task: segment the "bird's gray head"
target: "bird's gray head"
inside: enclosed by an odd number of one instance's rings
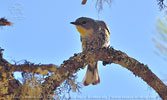
[[[90,18],[86,17],[82,17],[78,18],[75,22],[71,22],[71,24],[73,24],[77,26],[79,26],[87,30],[92,29],[90,28],[94,29],[95,24],[96,26],[96,21]]]

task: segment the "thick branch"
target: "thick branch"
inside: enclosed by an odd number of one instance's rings
[[[10,64],[4,59],[3,59],[2,55],[3,57],[2,53],[3,49],[0,48],[0,71],[1,69],[0,74],[0,99],[5,100],[9,99],[10,97],[10,95],[14,95],[15,93],[15,96],[19,96],[21,92],[20,89],[21,91],[22,86],[20,82],[14,78],[13,74],[12,73],[11,71],[10,73],[10,68],[11,64]]]
[[[46,78],[44,83],[42,85],[43,93],[43,97],[54,94],[54,90],[59,86],[66,80],[74,73],[78,71],[79,71],[80,68],[84,68],[86,64],[91,62],[98,61],[103,61],[110,62],[121,65],[122,66],[133,72],[134,75],[140,77],[150,86],[156,91],[163,100],[166,100],[167,98],[167,86],[153,73],[152,72],[147,66],[130,57],[121,51],[115,50],[112,48],[100,48],[102,49],[95,50],[85,51],[81,53],[77,54],[65,61],[64,62],[58,69],[57,66],[51,64],[49,65],[36,65],[29,63],[21,65],[12,65],[2,58],[2,54],[0,51],[0,64],[2,67],[4,71],[1,72],[3,72],[2,74],[4,77],[4,72],[10,72],[10,73],[14,71],[22,71],[27,72],[38,73],[44,75],[49,71],[51,72],[55,72],[55,74],[53,74],[49,77]]]
[[[47,64],[43,65],[45,64],[40,65],[36,64],[36,65],[32,63],[26,63],[28,64],[15,65],[11,65],[10,70],[10,72],[18,71],[29,72],[43,75],[47,75],[49,71],[50,72],[56,72],[57,68],[57,66],[52,64],[46,65]]]
[[[58,67],[56,74],[53,75],[48,78],[47,79],[43,84],[44,90],[47,89],[47,91],[53,91],[49,93],[48,94],[48,95],[53,93],[53,92],[57,87],[61,85],[62,82],[68,78],[71,73],[76,72],[81,68],[85,68],[83,67],[88,63],[95,61],[103,61],[112,62],[116,64],[118,64],[129,70],[133,72],[134,75],[140,77],[150,86],[156,91],[163,100],[166,100],[167,98],[167,87],[147,66],[130,57],[121,51],[115,50],[112,48],[102,48],[102,49],[87,51],[74,55],[75,56],[68,59],[70,60],[64,61],[64,65],[63,63],[59,69]],[[48,84],[53,83],[51,86]],[[55,79],[57,80],[54,80]],[[48,86],[50,87],[47,87]]]

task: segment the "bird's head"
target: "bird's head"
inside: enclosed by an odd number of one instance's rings
[[[93,32],[94,30],[95,24],[96,26],[96,21],[90,18],[85,17],[82,17],[78,18],[75,22],[71,22],[71,24],[74,24],[81,35],[86,35]]]

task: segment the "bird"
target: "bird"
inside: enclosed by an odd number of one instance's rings
[[[82,51],[85,51],[94,49],[105,48],[109,47],[110,43],[109,36],[110,38],[110,33],[109,29],[107,25],[104,21],[99,20],[95,20],[91,18],[85,17],[81,17],[70,23],[76,26],[76,28],[80,34],[80,38],[82,45]],[[87,86],[91,84],[94,85],[96,85],[100,83],[100,78],[98,72],[98,62],[92,62],[87,64],[87,69],[86,74],[82,82],[84,86]]]

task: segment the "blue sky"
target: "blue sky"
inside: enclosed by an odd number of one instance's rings
[[[4,57],[10,62],[14,61],[27,60],[36,63],[48,64],[52,63],[53,64],[59,65],[70,57],[75,53],[81,52],[81,47],[80,38],[79,34],[73,25],[70,24],[71,21],[74,21],[78,18],[83,16],[90,17],[94,19],[102,20],[106,22],[111,32],[110,43],[115,49],[120,50],[126,53],[130,56],[145,64],[147,64],[152,71],[162,80],[167,79],[166,66],[167,63],[154,53],[153,50],[156,49],[151,39],[154,35],[155,30],[155,26],[158,16],[162,16],[162,12],[159,11],[156,0],[114,0],[110,8],[107,4],[104,4],[104,8],[99,14],[95,6],[96,0],[88,0],[87,5],[80,5],[81,0],[73,0],[75,1],[67,0],[26,0],[1,0],[0,8],[0,17],[5,17],[9,20],[15,24],[10,27],[0,27],[0,46],[5,49],[4,53]],[[79,96],[120,96],[132,96],[130,97],[139,96],[157,96],[153,89],[152,89],[140,78],[134,76],[131,72],[124,68],[118,65],[112,64],[105,67],[101,65],[101,62],[99,62],[99,72],[101,80],[100,84],[96,86],[91,85],[87,87],[83,87]],[[81,82],[85,74],[86,69],[79,71],[78,76],[78,81]],[[79,94],[73,94],[74,96]]]

